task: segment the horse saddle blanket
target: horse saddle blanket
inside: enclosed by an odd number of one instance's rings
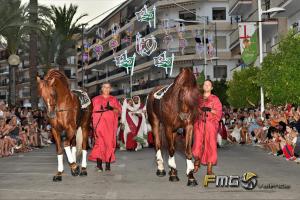
[[[78,96],[79,102],[80,100],[81,109],[84,109],[88,107],[91,103],[91,101],[88,95],[85,91],[79,90],[72,90],[73,93]]]

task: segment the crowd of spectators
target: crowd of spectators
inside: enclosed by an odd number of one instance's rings
[[[0,157],[5,157],[10,156],[18,152],[26,152],[31,151],[34,149],[41,148],[47,146],[52,143],[51,140],[51,127],[48,123],[44,112],[40,110],[33,110],[30,108],[20,108],[16,107],[12,108],[8,107],[4,102],[0,102]]]
[[[268,105],[262,115],[259,109],[232,109],[224,107],[223,110],[224,112],[222,120],[220,122],[220,126],[218,138],[218,143],[221,147],[224,143],[235,143],[243,145],[251,145],[258,146],[266,150],[271,155],[284,157],[289,161],[300,161],[298,157],[300,153],[300,138],[299,134],[300,130],[300,106],[288,104],[284,106],[276,106]]]

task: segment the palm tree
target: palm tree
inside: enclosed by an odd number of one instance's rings
[[[73,38],[74,34],[79,33],[80,33],[80,24],[78,24],[78,21],[84,17],[88,15],[87,14],[83,14],[79,16],[79,17],[75,19],[75,14],[77,13],[78,7],[78,6],[71,4],[70,5],[68,9],[65,4],[63,7],[59,7],[51,6],[52,14],[50,18],[52,21],[54,25],[56,39],[58,43],[55,55],[55,61],[58,65],[60,70],[62,70],[62,67],[66,65],[67,63],[67,57],[75,54],[76,52],[74,47],[76,43],[76,42]]]
[[[30,33],[29,50],[29,62],[30,68],[29,67],[30,78],[30,82],[31,102],[32,108],[36,109],[38,106],[37,81],[36,83],[37,68],[38,62],[37,56],[38,58],[38,36],[36,31],[31,29]],[[38,21],[38,0],[30,0],[29,7],[29,22],[33,25],[37,25]]]
[[[21,26],[23,24],[24,20],[23,16],[24,14],[24,6],[21,6],[21,1],[19,0],[9,0],[11,1],[4,0],[0,0],[0,11],[1,15],[0,20],[0,36],[1,34],[4,38],[4,32],[8,33],[7,32],[7,29],[17,26]]]

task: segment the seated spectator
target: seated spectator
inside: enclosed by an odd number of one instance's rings
[[[242,120],[241,122],[240,120],[236,122],[234,128],[230,134],[228,136],[228,140],[232,143],[240,143],[241,139],[242,122]]]

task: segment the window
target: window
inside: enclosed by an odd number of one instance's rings
[[[195,9],[191,9],[193,10],[189,10],[192,11],[190,12],[187,11],[179,11],[179,17],[180,19],[189,20],[196,20],[196,15],[194,14],[193,13],[197,13],[196,12]],[[192,12],[194,12],[192,13],[190,13]]]
[[[221,79],[225,78],[223,79],[227,78],[227,66],[225,65],[216,65],[218,66],[214,66],[214,78],[223,78]]]
[[[213,20],[226,20],[226,8],[224,7],[216,7],[212,9],[212,12]]]
[[[217,45],[217,49],[226,49],[227,47],[227,45],[226,36],[218,36],[216,37],[215,38],[215,45]]]
[[[71,77],[71,70],[64,70],[65,75],[69,78]]]

